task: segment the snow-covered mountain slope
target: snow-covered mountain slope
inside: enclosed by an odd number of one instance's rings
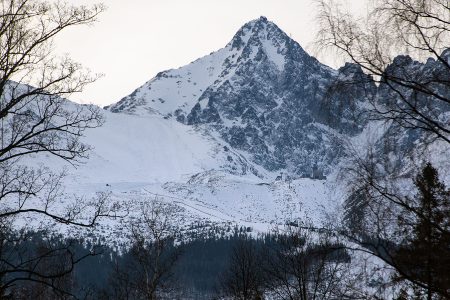
[[[376,89],[372,81],[356,66],[349,64],[336,71],[324,65],[304,51],[302,47],[273,23],[262,17],[244,25],[224,48],[178,69],[162,72],[128,96],[107,108],[113,112],[122,112],[143,116],[158,112],[168,118],[173,118],[184,124],[201,125],[209,131],[214,131],[234,148],[247,152],[253,162],[271,171],[285,170],[294,175],[304,177],[315,177],[311,174],[329,174],[343,154],[343,150],[336,141],[342,135],[354,135],[360,132],[365,124],[365,120],[357,120],[368,97],[372,96]],[[337,81],[354,77],[359,84],[347,86],[343,89],[330,91],[330,87]]]
[[[157,200],[171,207],[177,213],[174,222],[184,230],[198,234],[211,234],[212,228],[220,228],[213,232],[223,232],[236,226],[250,228],[253,233],[265,232],[288,221],[300,218],[320,223],[325,213],[336,203],[330,195],[330,191],[323,180],[301,179],[292,180],[285,175],[270,172],[248,160],[246,154],[232,148],[228,143],[202,129],[180,123],[175,120],[165,118],[158,114],[140,116],[103,111],[105,123],[100,127],[87,130],[82,140],[93,147],[88,158],[75,167],[51,155],[37,155],[22,161],[30,166],[43,165],[56,172],[63,170],[67,173],[63,182],[65,196],[52,205],[51,211],[64,213],[64,208],[71,205],[71,201],[94,198],[100,192],[108,194],[109,201],[120,204],[124,218],[113,219],[101,218],[95,233],[112,243],[126,242],[128,220],[139,218],[141,204]],[[86,229],[51,223],[44,219],[44,226],[50,224],[55,230],[73,235],[87,236]],[[27,224],[37,228],[42,225],[42,219],[28,216],[16,221],[22,225]],[[67,106],[79,106],[68,101]]]
[[[340,202],[336,200],[337,193],[324,180],[300,179],[290,181],[278,180],[262,180],[258,178],[232,175],[226,172],[216,171],[197,173],[185,181],[173,181],[164,183],[156,182],[117,182],[106,185],[86,182],[79,184],[75,181],[70,185],[66,186],[68,192],[87,197],[96,195],[94,192],[109,192],[109,201],[120,204],[122,213],[126,212],[125,217],[116,219],[106,218],[101,218],[95,230],[99,237],[113,244],[118,243],[126,243],[129,233],[129,221],[139,219],[141,212],[141,206],[156,201],[170,208],[174,212],[173,224],[181,229],[186,234],[183,238],[232,234],[235,228],[244,228],[248,232],[254,234],[266,233],[290,222],[296,222],[300,220],[319,226],[329,221],[328,216],[338,217]],[[89,232],[82,228],[58,225],[54,228],[61,232],[69,231],[71,235],[85,236]]]
[[[125,112],[139,115],[143,115],[155,113],[160,113],[165,116],[170,115],[178,110],[189,112],[195,104],[198,98],[219,76],[222,71],[221,65],[227,56],[228,49],[222,49],[206,57],[198,59],[187,66],[187,67],[161,72],[154,78],[117,103],[107,108],[113,112]]]
[[[72,174],[87,182],[115,183],[124,182],[158,182],[177,181],[185,178],[189,175],[214,169],[242,175],[252,175],[253,165],[247,162],[244,158],[231,151],[226,151],[226,144],[205,133],[175,121],[165,119],[159,115],[151,115],[146,117],[132,116],[124,114],[116,114],[105,112],[105,124],[97,129],[86,131],[85,143],[94,147],[89,160],[79,166]],[[254,173],[258,174],[255,168]]]
[[[74,165],[48,152],[27,155],[16,164],[42,170],[48,175],[47,169],[57,174],[64,170],[66,174],[62,181],[61,189],[57,184],[60,177],[49,177],[55,183],[47,185],[48,189],[22,203],[18,200],[2,202],[1,210],[19,205],[23,208],[46,210],[56,215],[64,215],[77,204],[83,207],[76,221],[88,220],[93,210],[88,204],[100,194],[107,195],[106,206],[115,206],[120,218],[101,218],[94,233],[80,227],[57,223],[34,212],[25,213],[12,220],[20,228],[36,229],[43,226],[64,234],[106,239],[110,243],[126,243],[126,237],[129,232],[128,221],[138,219],[141,213],[141,205],[156,200],[172,208],[175,213],[174,224],[192,234],[232,234],[236,226],[257,233],[266,231],[300,217],[319,223],[326,209],[331,207],[326,201],[330,200],[328,189],[323,180],[291,179],[288,175],[269,171],[249,160],[249,154],[234,148],[215,131],[209,131],[204,127],[184,124],[156,113],[148,113],[144,116],[103,111],[103,126],[84,130],[81,142],[92,147],[88,158]],[[78,104],[59,98],[60,112],[82,114],[97,109],[93,106]],[[38,111],[42,96],[22,108],[33,116]],[[60,118],[53,118],[52,126],[65,121]],[[61,136],[61,143],[66,140]],[[20,84],[14,84],[20,89]]]

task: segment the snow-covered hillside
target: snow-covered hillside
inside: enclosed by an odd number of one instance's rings
[[[213,169],[222,169],[241,174],[252,173],[247,171],[252,166],[237,158],[235,153],[225,151],[225,144],[215,139],[206,133],[200,131],[172,120],[167,120],[158,115],[154,115],[143,117],[104,112],[106,121],[103,126],[87,132],[84,142],[94,147],[89,159],[75,170],[71,175],[78,177],[81,182],[93,183],[93,182],[114,184],[124,182],[162,182],[183,180],[192,174]],[[229,161],[234,156],[233,162]]]
[[[56,172],[66,170],[67,175],[64,179],[64,201],[52,207],[57,211],[82,198],[90,199],[100,192],[108,194],[110,202],[119,204],[125,217],[116,219],[102,218],[94,232],[113,244],[126,243],[126,237],[129,232],[128,221],[139,217],[141,204],[156,200],[172,207],[177,217],[173,222],[185,230],[199,234],[210,234],[214,227],[217,232],[231,232],[235,226],[248,228],[255,233],[267,232],[277,226],[298,218],[307,219],[313,222],[320,222],[323,217],[337,205],[324,180],[302,179],[292,179],[288,175],[268,171],[248,160],[246,154],[232,148],[228,143],[201,128],[185,125],[157,114],[141,116],[103,111],[105,123],[100,127],[87,130],[83,141],[93,147],[88,158],[75,167],[53,156],[35,156],[32,164],[42,164]],[[85,229],[60,224],[52,227],[58,231],[80,236],[88,235]],[[30,216],[24,219],[28,224],[34,226],[41,226],[41,221]]]

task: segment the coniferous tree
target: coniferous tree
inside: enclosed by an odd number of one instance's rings
[[[399,218],[399,226],[403,241],[394,258],[402,277],[421,284],[425,289],[427,299],[433,299],[434,294],[446,297],[450,295],[450,192],[440,180],[436,169],[429,162],[417,176],[414,181],[418,192],[414,199],[410,199],[411,205],[404,207]]]

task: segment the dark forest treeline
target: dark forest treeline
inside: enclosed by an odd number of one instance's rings
[[[70,248],[77,258],[83,258],[75,266],[72,272],[52,283],[57,289],[46,287],[30,281],[22,281],[9,290],[6,296],[11,299],[71,299],[75,298],[84,299],[121,299],[120,295],[114,292],[118,285],[123,284],[118,282],[117,266],[127,266],[127,262],[134,259],[132,248],[123,250],[121,254],[107,245],[92,244],[89,240],[75,239],[65,239],[61,236],[48,239],[48,233],[42,232],[34,233],[28,233],[29,237],[26,241],[20,241],[21,245],[15,245],[16,249],[20,248],[19,255],[31,257],[44,249]],[[164,250],[167,256],[175,252],[179,254],[169,277],[160,285],[166,285],[171,287],[169,294],[159,294],[158,298],[203,299],[211,299],[228,294],[225,290],[237,249],[246,244],[259,253],[268,252],[268,249],[281,250],[283,244],[289,237],[281,237],[274,234],[268,234],[255,238],[251,238],[245,233],[237,233],[228,237],[198,239],[177,245],[171,244]],[[62,256],[58,254],[57,261],[49,261],[39,267],[54,267],[64,263]],[[336,258],[347,262],[350,258],[342,251]],[[135,299],[131,292],[128,299]],[[130,269],[124,269],[124,273],[130,273]],[[64,292],[58,294],[58,288]]]

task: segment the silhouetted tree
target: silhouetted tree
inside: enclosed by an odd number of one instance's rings
[[[244,300],[252,300],[263,299],[263,288],[262,257],[257,248],[256,243],[251,237],[243,236],[237,241],[232,250],[229,266],[227,271],[224,275],[222,282],[222,287],[223,293],[233,299]]]
[[[345,294],[346,284],[342,277],[348,270],[348,258],[342,245],[334,243],[332,235],[327,231],[320,232],[320,230],[311,226],[299,226],[289,227],[287,232],[279,235],[277,242],[270,248],[264,251],[265,255],[264,271],[265,285],[268,291],[278,299],[284,299],[295,300],[342,298]]]
[[[170,298],[171,294],[174,290],[174,267],[178,260],[181,254],[180,249],[174,245],[177,234],[177,227],[173,224],[174,216],[173,207],[155,200],[142,205],[141,210],[140,218],[130,224],[131,230],[131,248],[126,254],[122,262],[115,264],[114,271],[111,275],[111,282],[114,290],[113,297],[117,299],[151,299]]]
[[[450,294],[450,191],[439,179],[437,170],[432,165],[428,163],[417,176],[414,182],[418,192],[415,197],[409,199],[409,204],[399,215],[399,232],[403,238],[400,247],[394,256],[397,266],[401,271],[400,278],[410,279],[422,283],[426,288],[427,299],[432,300],[434,292],[449,298]]]
[[[328,49],[333,49],[358,66],[378,84],[376,97],[368,98],[370,105],[366,111],[370,119],[386,121],[390,129],[385,132],[382,142],[387,145],[383,148],[376,146],[377,152],[369,149],[366,156],[350,149],[352,166],[345,169],[351,179],[350,195],[347,201],[347,227],[339,231],[353,242],[363,246],[360,250],[369,252],[381,259],[404,279],[415,285],[415,289],[424,289],[448,298],[448,290],[443,289],[434,280],[424,278],[425,274],[430,274],[425,265],[431,266],[424,252],[433,253],[433,244],[424,242],[432,237],[425,233],[440,233],[443,242],[448,231],[436,218],[441,215],[448,215],[448,209],[442,204],[432,203],[444,194],[438,191],[437,171],[435,179],[430,164],[423,169],[406,168],[405,159],[412,149],[416,152],[417,144],[411,145],[408,150],[403,147],[394,148],[398,132],[407,133],[408,138],[417,134],[421,143],[438,140],[444,147],[450,145],[450,131],[448,115],[450,108],[450,5],[448,0],[377,0],[371,2],[365,17],[357,18],[334,0],[319,0],[319,20],[321,27],[318,37],[319,44]],[[413,198],[404,190],[406,179],[419,172],[421,173],[414,182],[419,191],[417,197]],[[447,267],[442,256],[448,250],[448,246],[437,247],[435,254],[440,255],[441,267]],[[408,256],[421,252],[425,255],[421,261],[406,262]],[[426,161],[430,159],[423,156],[426,152],[419,152],[415,161]],[[398,155],[400,163],[392,162],[389,152]],[[426,63],[418,63],[412,59],[427,60]],[[345,84],[358,84],[350,79]],[[437,205],[430,211],[430,206]]]
[[[32,281],[36,284],[45,285],[62,292],[55,283],[59,277],[65,278],[78,260],[68,248],[63,246],[38,252],[26,252],[26,256],[17,257],[15,247],[23,242],[25,237],[22,233],[15,231],[21,227],[11,227],[16,220],[28,216],[46,219],[60,223],[84,227],[92,227],[98,218],[110,214],[107,201],[107,195],[103,194],[92,200],[86,201],[79,199],[68,204],[65,209],[58,203],[65,197],[61,183],[64,173],[56,174],[47,168],[39,166],[42,157],[46,155],[55,157],[74,165],[87,156],[90,147],[81,142],[81,137],[86,129],[102,125],[102,116],[99,108],[88,105],[81,106],[72,104],[63,98],[81,90],[99,77],[91,75],[68,57],[57,58],[52,51],[53,38],[63,31],[74,26],[93,23],[98,15],[103,11],[103,6],[99,5],[75,7],[62,2],[50,2],[35,0],[3,0],[0,5],[0,216],[2,244],[0,254],[0,297],[7,295],[11,287],[25,281]],[[58,267],[49,261],[60,261],[64,267]]]
[[[450,269],[450,261],[446,258],[450,257],[450,247],[449,204],[450,198],[449,191],[439,179],[437,171],[431,164],[426,164],[413,181],[418,192],[414,196],[405,189],[393,188],[397,185],[387,187],[383,181],[375,176],[371,181],[369,176],[359,178],[365,185],[365,189],[361,195],[365,202],[362,219],[365,220],[363,228],[353,228],[350,223],[343,229],[338,232],[353,243],[363,246],[357,250],[374,255],[384,261],[394,274],[394,281],[400,280],[407,283],[408,289],[417,293],[424,290],[431,294],[435,294],[441,297],[449,297],[448,278],[447,274]],[[408,182],[403,181],[404,185]]]
[[[377,96],[368,99],[371,106],[368,110],[370,118],[377,120],[391,121],[405,128],[418,129],[425,133],[427,138],[437,138],[450,144],[450,126],[445,113],[450,110],[450,51],[449,47],[450,35],[450,3],[446,0],[378,0],[371,2],[365,18],[357,18],[342,7],[337,0],[318,0],[320,29],[317,40],[318,44],[323,48],[335,50],[345,58],[357,65],[379,85]],[[434,58],[423,65],[417,65],[410,57],[398,54],[409,54],[418,59]],[[362,82],[352,82],[352,79],[345,79],[341,85],[358,84]]]

